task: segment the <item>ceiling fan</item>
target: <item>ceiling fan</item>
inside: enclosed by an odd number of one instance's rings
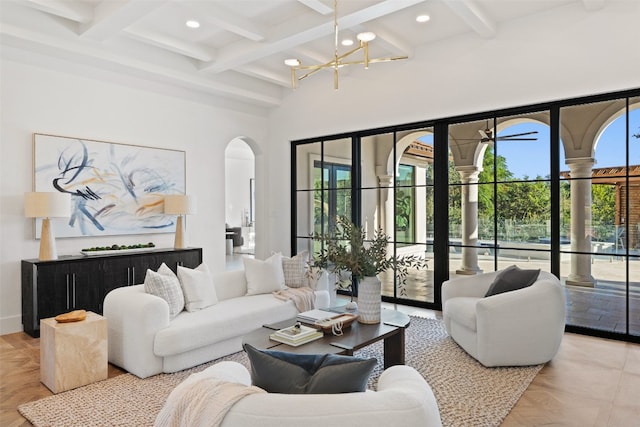
[[[489,128],[489,124],[487,120],[485,130],[478,130],[482,138],[478,142],[484,143],[488,143],[496,141],[496,140],[501,141],[534,141],[538,139],[535,137],[525,137],[523,136],[533,135],[538,133],[538,131],[532,131],[520,133],[499,136],[496,138],[493,137],[493,130]]]
[[[536,141],[538,137],[528,137],[526,136],[538,134],[538,131],[532,131],[513,134],[505,135],[498,136],[497,138],[493,136],[493,130],[489,128],[489,121],[487,121],[486,125],[484,130],[477,130],[480,134],[480,138],[457,138],[458,141],[471,141],[490,144],[496,141]]]

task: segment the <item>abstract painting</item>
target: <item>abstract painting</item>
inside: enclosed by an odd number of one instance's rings
[[[175,217],[163,214],[163,199],[166,194],[185,194],[185,151],[180,151],[41,134],[34,134],[34,191],[51,192],[57,191],[71,194],[71,217],[62,221],[53,221],[55,236],[62,237],[92,236],[175,232]],[[36,236],[40,235],[41,219],[36,224]]]

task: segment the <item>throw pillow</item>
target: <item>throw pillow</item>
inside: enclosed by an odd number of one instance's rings
[[[282,257],[280,253],[276,253],[265,260],[257,260],[252,258],[244,257],[243,259],[245,270],[245,275],[247,283],[247,295],[252,295],[270,293],[284,288],[284,275],[282,267]]]
[[[282,263],[285,285],[291,288],[298,288],[306,285],[305,280],[306,267],[308,260],[308,251],[304,251],[292,257],[282,257]]]
[[[148,268],[144,282],[144,290],[148,293],[159,297],[163,299],[168,303],[170,318],[174,317],[184,309],[184,298],[180,283],[177,277],[170,268],[163,263],[156,273]]]
[[[541,269],[531,270],[521,270],[517,265],[512,265],[498,274],[484,296],[487,297],[498,294],[525,288],[532,285],[537,280],[540,270]]]
[[[318,281],[321,277],[323,273],[323,269],[312,265],[309,265],[305,270],[303,281],[303,286],[310,287],[313,291],[317,290]]]
[[[194,312],[218,303],[217,296],[210,272],[206,264],[203,263],[194,269],[187,268],[182,266],[177,266],[177,275],[181,285],[184,294],[185,304],[185,309],[190,312]]]
[[[268,350],[259,350],[248,344],[244,344],[244,348],[250,360],[252,384],[271,393],[302,394],[326,394],[360,392],[366,391],[369,377],[377,362],[375,358],[366,359],[330,354],[319,354],[315,355],[290,353]]]

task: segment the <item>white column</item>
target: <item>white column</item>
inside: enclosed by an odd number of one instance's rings
[[[594,158],[576,158],[566,160],[566,164],[570,167],[570,178],[585,178],[571,180],[570,186],[571,190],[571,250],[579,252],[591,252],[591,198],[592,170],[594,163]],[[585,254],[571,254],[571,271],[566,280],[567,285],[594,287],[596,282],[591,273],[591,255]]]
[[[379,224],[376,224],[375,228],[381,228],[385,231],[387,235],[391,235],[395,228],[393,214],[393,199],[389,201],[389,189],[393,184],[393,176],[389,175],[378,175],[379,191],[379,200],[378,204],[379,220]]]
[[[462,245],[476,246],[478,239],[478,178],[481,168],[474,166],[461,166],[456,168],[460,175],[462,184],[470,184],[462,186],[462,199],[461,203],[462,215]],[[461,267],[456,272],[457,274],[468,275],[478,274],[482,272],[478,265],[478,249],[474,247],[463,247],[462,252]]]

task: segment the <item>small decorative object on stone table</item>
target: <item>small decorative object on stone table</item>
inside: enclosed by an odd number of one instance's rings
[[[56,316],[55,319],[58,323],[68,323],[82,321],[86,319],[87,313],[85,310],[75,310],[73,311]]]

